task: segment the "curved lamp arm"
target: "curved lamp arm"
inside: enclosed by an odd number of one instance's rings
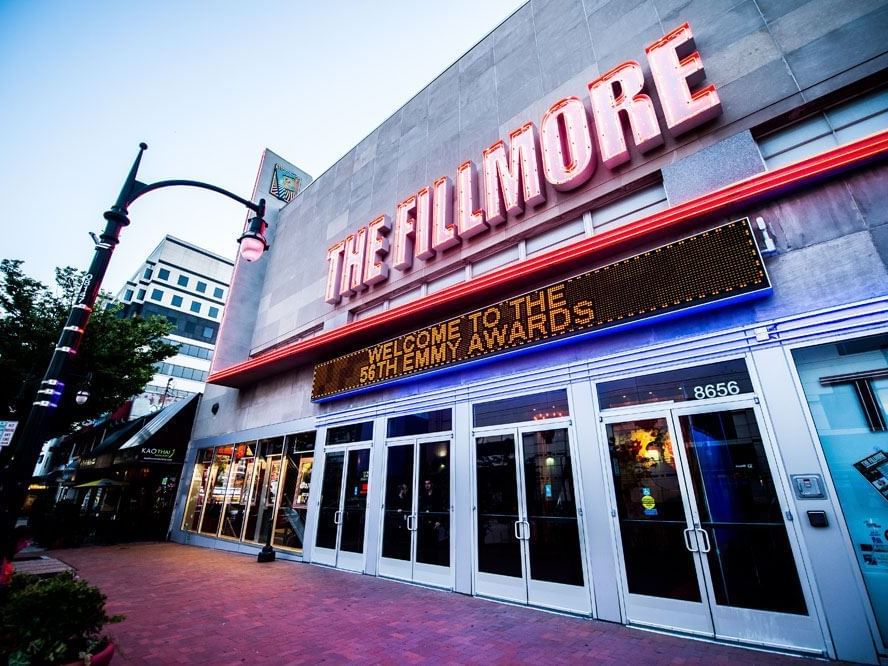
[[[134,183],[134,190],[126,203],[126,207],[145,194],[152,191],[166,187],[181,186],[186,186],[204,189],[216,192],[234,200],[253,211],[260,217],[264,217],[265,213],[265,200],[261,198],[258,204],[254,203],[220,187],[198,181],[177,179],[160,181],[151,184],[147,184],[136,181]]]

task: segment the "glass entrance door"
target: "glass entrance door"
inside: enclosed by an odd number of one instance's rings
[[[321,492],[315,547],[312,557],[314,562],[355,571],[362,571],[364,564],[364,548],[366,517],[366,504],[369,486],[369,469],[370,447],[354,447],[326,452]]]
[[[449,588],[453,586],[451,563],[451,506],[450,439],[411,439],[388,444],[386,452],[386,469],[381,547],[378,570],[381,575],[426,584]]]
[[[591,614],[591,598],[587,587],[580,526],[568,431],[566,427],[549,426],[519,428],[485,433],[475,438],[475,523],[476,532],[475,591],[481,595],[584,614]]]
[[[746,401],[715,406],[698,405],[657,412],[637,412],[604,418],[604,428],[610,455],[622,566],[622,582],[628,621],[734,640],[818,652],[824,649],[822,634],[810,610],[810,592],[797,567],[797,546],[794,533],[787,529],[785,500],[775,485],[756,406]]]

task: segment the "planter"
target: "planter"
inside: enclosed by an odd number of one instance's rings
[[[111,662],[114,652],[114,644],[110,641],[97,652],[91,655],[88,663],[92,666],[106,666]],[[63,666],[81,666],[87,661],[83,660],[72,662],[67,663]]]

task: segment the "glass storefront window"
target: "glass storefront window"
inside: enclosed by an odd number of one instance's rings
[[[253,442],[203,449],[198,452],[183,519],[182,529],[264,545],[270,539],[276,547],[302,550],[313,463],[313,449],[316,436],[315,430],[291,435],[263,439]]]
[[[888,643],[888,423],[888,334],[794,350],[793,355],[816,429],[852,542],[883,641]]]
[[[328,446],[332,445],[345,444],[371,440],[373,436],[373,421],[365,422],[329,428],[327,432],[326,443]]]
[[[188,493],[182,528],[191,531],[196,531],[198,527],[207,492],[207,483],[209,478],[211,465],[213,459],[214,449],[206,448],[198,451],[191,482]]]
[[[255,465],[254,480],[251,488],[249,506],[247,511],[244,541],[264,544],[267,540],[276,503],[281,467],[281,454],[283,442],[283,437],[270,440],[260,440],[257,446],[257,457]]]
[[[308,502],[313,464],[313,452],[295,453],[291,452],[286,457],[286,463],[281,490],[281,498],[274,529],[273,545],[281,547],[302,550],[304,542],[304,533],[307,516]]]
[[[444,409],[390,418],[387,423],[387,436],[391,438],[449,431],[452,427],[452,409]]]
[[[254,443],[244,443],[236,446],[233,453],[234,457],[231,468],[229,485],[226,495],[226,501],[223,511],[224,518],[222,522],[221,536],[240,539],[244,523],[247,502],[254,464]]]
[[[535,394],[477,404],[473,405],[474,426],[479,427],[510,424],[570,416],[566,390],[561,389]]]
[[[690,401],[739,395],[753,392],[752,384],[743,358],[721,362],[599,383],[597,387],[600,409],[606,409],[640,404],[670,401]]]
[[[206,534],[214,535],[218,532],[227,485],[233,447],[229,446],[216,447],[213,463],[210,471],[206,504],[199,531]]]

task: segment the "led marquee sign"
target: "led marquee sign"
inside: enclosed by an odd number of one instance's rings
[[[319,401],[387,383],[570,337],[625,327],[643,321],[705,307],[717,306],[770,293],[771,286],[747,219],[732,222],[685,239],[431,325],[316,365],[311,399]]]

